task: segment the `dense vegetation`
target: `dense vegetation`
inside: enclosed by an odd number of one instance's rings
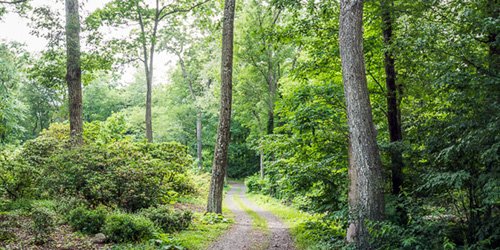
[[[57,12],[64,9],[41,7],[33,0],[16,4],[0,3],[0,17],[13,14],[30,19],[34,34],[49,40],[46,50],[34,53],[27,45],[2,39],[0,46],[0,242],[16,241],[8,228],[19,228],[15,219],[28,223],[35,243],[42,244],[54,229],[66,225],[85,234],[104,232],[110,241],[118,243],[156,239],[166,246],[177,244],[172,235],[197,223],[205,225],[212,216],[178,210],[173,203],[190,201],[202,206],[201,197],[206,200],[207,178],[213,164],[219,112],[222,17],[223,1],[179,1],[179,9],[190,10],[166,15],[154,33],[154,6],[141,1],[116,1],[81,17],[82,33],[83,145],[77,148],[71,143],[63,31]],[[385,222],[368,222],[372,245],[382,249],[497,249],[500,245],[500,104],[500,2],[496,0],[407,1],[401,0],[365,1],[364,6],[363,40],[368,86],[380,153],[384,167]],[[314,249],[338,249],[355,247],[345,240],[349,224],[355,216],[348,203],[349,177],[349,137],[339,47],[339,1],[244,0],[236,2],[233,84],[233,107],[227,171],[229,178],[244,179],[249,191],[255,194],[254,199],[275,205],[272,209],[291,218],[302,218],[291,222],[299,247]],[[143,63],[143,48],[150,48],[154,44],[158,52],[155,57],[170,57],[175,64],[167,71],[168,79],[148,76],[154,66]],[[152,143],[148,143],[146,119],[148,84],[151,88]],[[144,30],[139,28],[127,9],[138,5],[144,13]],[[122,78],[123,65],[136,70],[133,79]],[[122,29],[126,36],[110,37],[106,29]],[[280,202],[303,212],[291,211]],[[137,31],[124,29],[131,24]]]

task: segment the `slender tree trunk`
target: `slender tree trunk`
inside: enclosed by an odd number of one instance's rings
[[[363,0],[340,0],[339,41],[346,105],[349,130],[349,136],[352,148],[352,156],[357,175],[357,179],[359,195],[359,214],[356,240],[359,244],[360,249],[374,249],[369,243],[369,232],[365,224],[366,220],[380,221],[385,219],[385,206],[383,188],[382,164],[376,141],[376,131],[373,122],[373,116],[367,86],[365,61],[363,51],[363,33],[362,29],[363,19]]]
[[[67,72],[66,79],[68,87],[69,101],[70,131],[70,135],[75,145],[83,145],[83,131],[82,90],[81,77],[80,54],[80,39],[79,35],[80,31],[80,26],[78,9],[79,7],[78,0],[66,0],[66,32],[67,54]]]
[[[200,174],[202,171],[203,173],[203,167],[202,148],[202,115],[201,110],[197,115],[197,121],[196,125],[197,125],[196,129],[197,141],[197,150],[198,166]]]
[[[232,97],[232,82],[233,60],[233,40],[234,22],[235,0],[225,0],[223,24],[221,75],[221,96],[219,120],[214,156],[214,164],[212,170],[212,176],[207,205],[207,212],[216,213],[222,213],[223,183],[226,170],[228,148],[230,137],[231,111]]]
[[[393,44],[392,37],[392,21],[391,8],[393,4],[392,0],[381,0],[382,18],[382,31],[385,45],[387,49],[384,54],[385,57],[384,64],[386,76],[387,100],[387,115],[390,139],[391,143],[401,141],[402,139],[402,134],[401,123],[399,115],[400,113],[398,99],[398,89],[396,83],[396,79],[395,62],[393,54],[389,47]],[[392,148],[390,153],[392,166],[391,165],[392,177],[392,193],[395,195],[399,195],[404,181],[403,172],[403,159],[401,150]]]
[[[143,60],[145,68],[146,79],[147,83],[146,106],[145,122],[146,124],[146,137],[148,143],[153,143],[152,114],[152,93],[153,71],[153,66],[157,31],[160,17],[160,12],[159,1],[157,0],[156,3],[155,16],[154,23],[153,32],[151,36],[151,43],[148,55],[148,48],[146,40],[146,34],[143,20],[141,12],[138,7],[137,12],[139,18],[139,22],[141,30],[142,42],[143,56]]]
[[[152,72],[152,68],[148,71],[150,72],[146,71],[147,77],[147,85],[146,106],[146,112],[145,116],[146,126],[146,136],[148,144],[153,142],[152,121]]]
[[[254,110],[252,110],[252,112],[256,118],[258,122],[259,128],[259,139],[262,140],[263,130],[262,122],[258,113]],[[264,167],[264,153],[263,149],[260,149],[260,172],[262,180],[265,176]],[[260,141],[260,146],[262,146],[262,144]]]

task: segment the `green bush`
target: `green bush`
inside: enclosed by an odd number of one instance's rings
[[[90,209],[86,207],[78,207],[70,212],[68,217],[68,221],[72,228],[87,234],[95,234],[99,233],[101,229],[105,222],[107,213],[103,207],[98,207],[95,209]]]
[[[52,196],[80,198],[95,206],[101,205],[114,206],[131,211],[135,211],[156,204],[171,202],[176,199],[179,193],[195,193],[190,176],[184,172],[186,168],[192,164],[192,159],[188,152],[186,147],[176,143],[153,144],[132,142],[124,136],[127,128],[123,125],[122,116],[111,116],[106,122],[95,122],[84,125],[84,133],[85,145],[77,148],[72,147],[68,142],[69,129],[67,124],[51,124],[50,129],[42,132],[39,138],[26,142],[19,154],[4,156],[0,153],[0,181],[5,180],[0,191],[14,199],[33,196],[33,198]],[[76,207],[66,207],[64,214]]]
[[[87,200],[83,199],[79,197],[68,196],[66,197],[59,197],[58,201],[57,202],[57,207],[56,205],[55,210],[59,216],[60,215],[67,221],[72,211],[80,207],[90,207],[90,205]]]
[[[35,193],[36,186],[34,181],[39,174],[37,169],[30,166],[16,159],[18,154],[14,153],[9,153],[4,151],[0,151],[0,194],[4,194],[10,199],[32,198]]]
[[[17,216],[8,215],[3,213],[0,213],[0,242],[11,240],[15,239],[14,228],[19,227],[19,225],[17,222]]]
[[[141,214],[148,218],[161,228],[165,233],[169,233],[186,229],[191,224],[193,217],[192,212],[188,211],[173,211],[166,206],[160,206],[156,207],[151,207],[147,209],[142,210]]]
[[[177,165],[153,157],[142,150],[143,145],[126,141],[118,141],[108,145],[91,144],[76,148],[63,150],[48,159],[44,172],[43,184],[45,189],[56,195],[81,197],[93,204],[115,205],[129,211],[135,211],[162,202],[166,203],[174,200],[177,196],[175,189],[184,189],[181,184],[189,180],[181,173]],[[162,148],[164,144],[159,144],[158,148]],[[150,148],[155,148],[153,144]]]
[[[29,229],[29,231],[34,235],[35,243],[38,244],[42,244],[46,242],[50,237],[55,227],[55,214],[49,208],[42,206],[35,206],[32,208],[31,215],[32,222]]]
[[[255,175],[248,177],[244,181],[248,189],[247,190],[248,193],[269,194],[270,192],[270,186],[267,180],[268,179],[262,179],[259,174],[255,174]]]
[[[201,218],[202,223],[207,224],[227,223],[231,223],[232,221],[232,220],[227,218],[223,215],[222,214],[210,213],[205,213]]]
[[[110,241],[120,243],[126,242],[130,242],[142,240],[147,240],[153,238],[157,232],[156,228],[154,224],[151,220],[146,217],[140,215],[134,214],[129,214],[118,212],[108,217],[102,231],[107,236]]]

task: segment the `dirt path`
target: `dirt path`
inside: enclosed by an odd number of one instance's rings
[[[235,215],[235,222],[228,232],[212,245],[209,249],[218,250],[263,249],[283,250],[288,249],[292,250],[295,249],[293,242],[285,225],[276,216],[269,212],[258,207],[245,198],[246,187],[243,183],[237,182],[231,182],[232,186],[231,190],[226,194],[226,202],[229,208]],[[266,219],[269,231],[252,229],[252,219],[235,201],[235,195],[239,196],[242,203],[248,208],[254,211],[260,216]]]

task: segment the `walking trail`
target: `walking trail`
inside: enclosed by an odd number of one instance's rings
[[[227,193],[226,198],[228,208],[235,214],[235,221],[232,227],[217,241],[208,248],[212,250],[241,250],[245,249],[252,250],[268,249],[277,250],[295,250],[294,244],[286,227],[278,217],[267,211],[258,207],[249,201],[245,196],[246,186],[240,182],[230,182],[232,186],[231,190]],[[256,228],[252,227],[253,221],[252,217],[256,218],[255,212],[259,216],[266,220],[267,224],[267,228],[258,227]],[[247,212],[251,213],[255,214],[251,217]]]

